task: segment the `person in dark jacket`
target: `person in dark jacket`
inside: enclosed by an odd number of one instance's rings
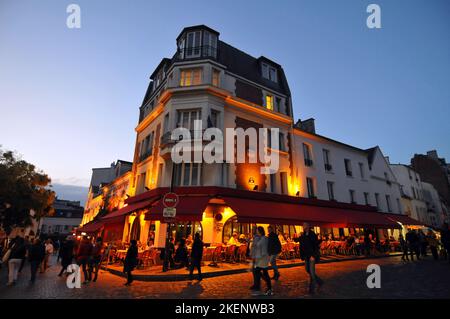
[[[419,228],[418,235],[418,242],[420,254],[422,257],[426,257],[427,255],[427,248],[428,244],[426,236],[422,230],[420,229]]]
[[[98,237],[95,244],[93,246],[91,260],[89,267],[89,278],[92,278],[92,273],[94,273],[93,283],[94,282],[96,282],[98,275],[100,264],[102,260],[103,256],[104,247],[103,246],[103,241],[101,237]]]
[[[189,265],[188,252],[185,244],[185,240],[183,239],[181,239],[176,250],[174,259],[175,263],[179,263],[178,267],[181,268],[188,267]]]
[[[196,232],[192,246],[191,256],[190,273],[190,278],[193,279],[193,274],[194,268],[197,268],[198,272],[198,280],[200,281],[202,280],[201,267],[201,262],[203,253],[203,249],[204,245],[201,239],[200,238],[200,234]]]
[[[415,231],[411,229],[410,229],[406,235],[406,240],[408,244],[408,247],[410,251],[411,255],[411,259],[413,262],[414,258],[414,252],[416,255],[418,260],[420,260],[420,252],[419,239]]]
[[[315,291],[315,284],[318,283],[319,287],[323,285],[323,280],[316,274],[315,265],[319,260],[320,258],[319,241],[318,243],[317,235],[310,229],[310,225],[308,223],[304,223],[303,228],[304,231],[299,240],[300,244],[300,255],[301,259],[305,261],[305,268],[310,277],[309,293],[314,295]]]
[[[36,274],[39,268],[39,266],[43,261],[45,257],[45,247],[42,243],[40,239],[36,238],[31,246],[29,247],[28,252],[28,260],[30,264],[30,268],[31,274],[30,283],[34,283],[35,282]]]
[[[74,255],[74,242],[72,238],[73,237],[68,237],[63,241],[59,251],[59,254],[61,261],[62,268],[58,276],[62,276],[63,274],[66,270],[69,265],[72,264]]]
[[[8,262],[9,272],[9,278],[8,285],[12,285],[16,284],[18,276],[18,272],[21,265],[23,259],[25,259],[26,253],[26,249],[25,242],[23,238],[19,236],[17,236],[14,241],[11,247],[11,251]]]
[[[280,276],[280,274],[277,265],[277,258],[278,256],[281,252],[282,248],[281,243],[277,235],[274,231],[273,225],[272,227],[271,224],[268,228],[268,253],[270,257],[270,264],[272,267],[274,271],[274,275],[271,279],[278,280]]]
[[[27,253],[28,252],[30,247],[31,247],[32,243],[29,238],[29,236],[25,236],[24,239],[24,244],[26,248]],[[26,259],[25,257],[22,261],[22,262],[18,271],[19,275],[21,273],[23,268],[25,264]]]
[[[408,254],[408,245],[402,234],[400,234],[399,237],[400,246],[403,253],[401,259],[404,261],[409,261]]]
[[[132,272],[137,265],[138,261],[138,252],[137,241],[135,240],[131,240],[124,262],[124,267],[123,272],[127,274],[127,281],[124,285],[128,286],[132,284],[133,280]]]
[[[90,283],[91,279],[89,276],[88,267],[90,260],[92,252],[92,248],[93,248],[92,244],[87,237],[88,236],[84,236],[79,246],[77,256],[77,264],[82,267],[83,272],[84,276],[84,284]]]
[[[162,250],[161,255],[162,260],[163,258],[163,272],[166,272],[169,268],[174,268],[174,263],[173,254],[175,250],[175,247],[173,243],[173,238],[168,238],[166,241],[166,247]]]

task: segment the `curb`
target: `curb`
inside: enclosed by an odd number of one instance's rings
[[[163,275],[145,275],[133,274],[133,278],[135,281],[154,282],[161,282],[184,281],[190,281],[189,274]],[[361,257],[352,257],[348,258],[338,259],[321,260],[319,264],[333,263],[338,262],[372,259],[386,258],[400,256],[403,254],[401,253],[395,253],[388,255],[381,256]],[[243,269],[227,270],[210,272],[202,274],[203,279],[216,277],[237,274],[245,273],[250,272],[245,268]],[[100,269],[110,272],[110,273],[121,277],[126,278],[126,274],[118,270],[117,270],[103,266]],[[304,262],[298,262],[285,265],[278,265],[278,268],[290,268],[302,266],[304,265]],[[196,275],[193,276],[196,278]]]

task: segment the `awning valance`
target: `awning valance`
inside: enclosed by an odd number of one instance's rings
[[[117,218],[123,216],[123,217],[135,211],[140,209],[149,208],[155,200],[146,200],[144,201],[135,203],[125,206],[118,210],[112,212],[102,217],[102,220],[108,220],[113,218]]]
[[[400,214],[385,214],[388,218],[396,222],[398,222],[405,226],[425,226],[425,224],[421,222],[406,215]]]
[[[224,201],[231,207],[236,214],[239,222],[285,224],[301,225],[303,222],[307,222],[314,226],[331,227],[366,227],[389,228],[401,228],[398,224],[385,216],[381,213],[369,211],[343,209],[339,208],[326,207],[298,204],[249,199],[233,197],[223,197]]]
[[[104,225],[104,223],[100,221],[95,220],[88,223],[87,223],[81,227],[76,230],[77,233],[83,233],[81,232],[88,233],[95,233],[101,229]]]
[[[176,221],[201,221],[205,210],[211,197],[207,196],[180,196],[179,201],[176,208]],[[154,204],[154,205],[150,210],[150,212],[146,213],[145,220],[163,220],[163,212],[165,207],[162,198]]]

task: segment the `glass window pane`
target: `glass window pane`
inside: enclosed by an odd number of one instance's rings
[[[185,186],[189,186],[190,184],[190,178],[191,164],[187,163],[184,163],[184,170],[183,185]]]

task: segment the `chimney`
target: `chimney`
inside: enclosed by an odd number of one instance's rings
[[[314,118],[309,118],[309,119],[302,121],[299,119],[295,125],[295,127],[303,131],[308,132],[313,134],[317,133],[315,131],[315,122]]]

